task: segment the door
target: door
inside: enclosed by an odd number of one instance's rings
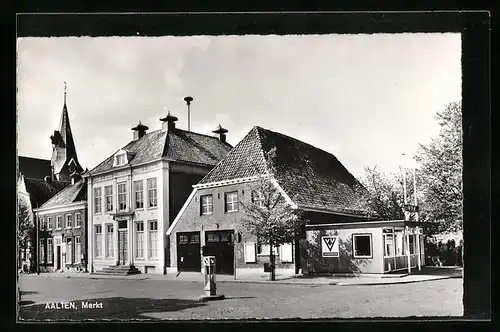
[[[178,271],[191,271],[200,272],[201,270],[200,240],[200,232],[189,232],[187,233],[177,233],[177,261]]]
[[[58,271],[61,267],[61,246],[57,246],[56,249],[56,268]]]
[[[205,240],[206,244],[204,248],[203,255],[206,256],[215,256],[216,262],[215,274],[234,274],[234,255],[233,230],[226,230],[224,231],[209,231],[205,233]]]
[[[128,249],[127,240],[128,234],[127,229],[120,229],[118,233],[118,265],[126,265],[128,260]]]

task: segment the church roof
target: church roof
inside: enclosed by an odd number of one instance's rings
[[[64,188],[70,183],[66,182],[53,181],[48,182],[42,179],[28,178],[24,176],[24,182],[27,193],[29,194],[31,203],[34,208],[40,207],[47,201]]]
[[[18,156],[18,163],[19,171],[23,176],[27,178],[38,179],[43,179],[47,176],[51,176],[51,164],[50,160],[41,159],[21,156]]]

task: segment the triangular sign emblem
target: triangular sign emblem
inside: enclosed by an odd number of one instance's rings
[[[337,238],[328,237],[327,237],[323,238],[323,239],[329,251],[332,251],[332,249],[335,243],[336,239]]]

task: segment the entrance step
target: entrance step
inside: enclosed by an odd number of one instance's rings
[[[101,270],[93,273],[91,274],[106,275],[114,275],[123,276],[139,274],[141,273],[135,266],[131,265],[120,265],[118,266],[113,266],[105,267]]]

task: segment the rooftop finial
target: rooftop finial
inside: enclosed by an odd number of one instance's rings
[[[64,104],[66,104],[66,97],[67,91],[66,93],[67,87],[67,83],[68,82],[64,81]]]

